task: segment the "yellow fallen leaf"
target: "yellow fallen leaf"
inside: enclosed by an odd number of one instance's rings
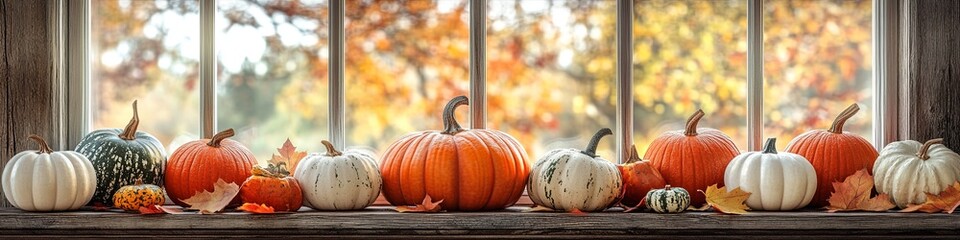
[[[708,187],[706,191],[698,190],[706,195],[706,201],[708,205],[718,212],[729,214],[746,214],[749,207],[745,206],[745,201],[750,197],[751,193],[743,191],[739,187],[729,191],[724,187],[718,189],[716,184]]]

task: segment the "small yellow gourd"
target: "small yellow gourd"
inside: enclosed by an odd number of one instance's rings
[[[165,201],[165,194],[163,189],[156,185],[143,183],[142,179],[137,179],[135,185],[127,185],[120,188],[113,196],[114,207],[129,211],[138,211],[142,207],[147,207],[155,205],[162,205]]]

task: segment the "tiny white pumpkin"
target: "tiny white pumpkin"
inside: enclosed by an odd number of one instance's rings
[[[926,201],[925,193],[938,194],[956,182],[960,180],[960,156],[942,144],[943,138],[929,140],[924,144],[911,140],[893,142],[884,147],[874,165],[873,169],[875,185],[878,192],[889,194],[898,207],[903,208],[910,204],[920,204]]]
[[[690,193],[683,188],[667,185],[661,189],[652,189],[646,194],[645,203],[648,209],[651,209],[659,213],[680,213],[686,210],[690,206],[691,200]]]
[[[298,163],[293,177],[301,184],[304,200],[304,205],[319,210],[354,210],[366,208],[372,204],[379,196],[382,183],[381,175],[372,153],[360,150],[348,150],[342,153],[336,150],[329,141],[324,140],[323,143],[328,151],[324,154],[311,154]]]
[[[617,201],[622,189],[622,180],[618,168],[611,162],[599,157],[595,153],[599,141],[603,136],[613,134],[609,128],[604,128],[595,134],[591,140],[586,150],[581,151],[574,149],[557,149],[549,152],[539,159],[532,169],[529,177],[527,191],[532,201],[538,205],[557,210],[569,211],[575,209],[583,211],[596,211],[605,209]]]
[[[58,211],[75,210],[87,204],[92,198],[96,188],[97,177],[92,164],[86,157],[79,153],[72,151],[60,151],[54,152],[43,139],[35,135],[29,137],[40,145],[40,151],[24,151],[17,154],[6,164],[2,176],[2,185],[5,196],[13,206],[26,211]]]
[[[804,207],[810,203],[816,193],[817,185],[817,176],[812,164],[805,158],[797,154],[786,152],[778,153],[776,149],[776,138],[768,138],[762,152],[749,152],[743,153],[734,158],[727,166],[724,175],[724,183],[729,191],[738,187],[742,190],[751,193],[745,204],[753,210],[792,210]]]

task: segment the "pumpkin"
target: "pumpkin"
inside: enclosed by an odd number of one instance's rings
[[[834,190],[832,184],[834,182],[841,182],[847,177],[862,169],[871,169],[878,155],[876,149],[864,138],[843,130],[844,123],[858,112],[860,107],[855,103],[842,112],[841,112],[828,130],[811,130],[796,137],[787,145],[787,152],[795,153],[804,157],[812,164],[816,172],[818,187],[810,206],[829,206],[827,199]]]
[[[39,151],[23,151],[13,156],[5,165],[2,175],[2,186],[3,192],[7,199],[14,207],[27,211],[58,211],[75,210],[87,204],[91,199],[95,191],[97,178],[92,163],[82,154],[72,151],[53,151],[41,137],[34,135],[28,137],[39,144]]]
[[[883,148],[873,166],[874,179],[877,192],[889,194],[898,207],[903,208],[910,204],[923,204],[926,200],[925,193],[938,194],[960,180],[960,156],[942,144],[943,138],[929,140],[924,144],[911,140],[892,142]]]
[[[202,191],[213,192],[215,183],[220,179],[227,183],[241,184],[251,175],[251,171],[256,162],[252,153],[244,146],[238,142],[228,139],[235,134],[234,129],[228,129],[217,134],[210,139],[197,140],[186,143],[175,150],[168,161],[165,176],[165,188],[172,201],[177,204],[185,207],[190,206],[182,201],[189,198]],[[230,204],[237,205],[242,202],[238,194]]]
[[[585,150],[581,151],[572,148],[552,150],[540,158],[533,167],[529,179],[527,191],[531,199],[535,204],[557,210],[567,210],[596,211],[603,210],[615,203],[621,194],[623,185],[620,173],[616,165],[596,155],[596,149],[601,138],[613,132],[608,128],[603,128],[594,135]]]
[[[296,211],[301,208],[303,201],[302,189],[298,181],[294,178],[285,170],[285,166],[282,163],[278,165],[270,164],[267,170],[258,166],[254,166],[250,177],[240,187],[239,195],[244,203],[252,203],[260,205],[265,205],[273,208],[277,211]]]
[[[143,183],[142,179],[137,179],[133,185],[127,185],[119,188],[113,196],[112,204],[118,208],[129,211],[137,211],[142,207],[147,207],[164,204],[165,200],[165,194],[162,188],[156,185]]]
[[[641,160],[636,150],[636,146],[631,146],[632,152],[624,164],[618,166],[621,176],[623,184],[623,195],[620,203],[625,206],[630,207],[638,205],[650,190],[663,186],[666,184],[661,174],[651,165],[649,161]]]
[[[382,179],[373,154],[366,151],[350,150],[343,152],[337,151],[329,141],[323,140],[322,144],[326,147],[326,154],[312,154],[308,156],[298,164],[294,175],[302,186],[305,205],[318,210],[353,210],[362,209],[372,205],[379,196],[382,184]]]
[[[725,170],[724,183],[728,189],[740,188],[744,191],[751,193],[745,204],[750,208],[756,210],[792,210],[801,208],[810,203],[816,191],[817,179],[815,171],[808,160],[799,155],[791,153],[778,153],[776,149],[776,138],[768,138],[762,152],[748,152],[741,154],[732,160]]]
[[[691,205],[691,197],[688,191],[683,188],[666,185],[664,188],[651,190],[646,194],[645,201],[647,208],[659,213],[680,213],[686,210]]]
[[[445,107],[442,114],[444,130],[419,132],[407,135],[392,144],[383,155],[380,167],[383,179],[383,193],[388,202],[394,205],[418,205],[428,194],[433,199],[444,201],[440,204],[441,208],[448,211],[474,211],[503,209],[514,204],[522,194],[530,168],[525,149],[512,137],[498,130],[480,129],[465,130],[461,128],[454,118],[454,111],[459,106],[468,104],[468,99],[462,95],[452,99]]]
[[[76,151],[86,156],[92,163],[98,176],[97,187],[92,202],[100,203],[109,206],[113,205],[114,193],[123,186],[133,184],[135,179],[141,179],[146,183],[151,184],[162,185],[163,173],[166,160],[166,153],[162,144],[154,137],[148,133],[137,131],[139,120],[136,100],[133,104],[133,116],[128,125],[123,129],[102,129],[91,132],[83,137],[76,148]]]
[[[698,128],[698,123],[704,115],[703,110],[699,110],[687,120],[685,130],[679,131],[670,131],[662,134],[651,143],[643,159],[648,159],[654,168],[660,172],[667,184],[685,189],[696,190],[704,190],[710,185],[723,183],[724,171],[728,163],[739,154],[739,150],[729,136],[718,130],[710,128]],[[705,203],[705,196],[698,194],[692,197],[691,203],[698,206]]]

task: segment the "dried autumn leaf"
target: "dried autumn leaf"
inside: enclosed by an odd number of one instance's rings
[[[411,212],[409,213],[432,213],[439,212],[443,209],[438,205],[444,201],[440,200],[434,203],[429,195],[426,195],[421,204],[418,204],[413,207],[403,206],[399,206],[394,209],[398,212],[405,213]]]
[[[575,216],[585,216],[588,215],[584,212],[578,209],[574,208],[569,213]]]
[[[828,200],[830,206],[827,207],[828,212],[849,211],[886,211],[895,207],[887,194],[881,194],[870,199],[870,196],[874,187],[874,179],[864,168],[847,177],[843,182],[833,182],[834,191]]]
[[[177,206],[161,206],[157,205],[159,209],[168,214],[172,214],[176,215],[181,214],[191,214],[183,211],[183,210],[184,209]]]
[[[278,148],[279,155],[273,153],[272,158],[267,162],[270,164],[276,166],[285,165],[288,172],[292,175],[295,171],[297,164],[308,154],[304,151],[296,151],[296,147],[293,145],[289,139],[287,139],[280,148]]]
[[[637,205],[630,207],[628,207],[624,206],[625,209],[624,212],[634,212],[643,210],[645,207],[646,197],[645,197],[641,199]]]
[[[547,207],[541,206],[535,206],[528,209],[522,211],[524,212],[555,212],[556,210]]]
[[[234,183],[228,183],[219,178],[217,182],[214,186],[214,192],[209,192],[205,190],[197,193],[188,199],[181,201],[191,206],[186,209],[199,210],[201,214],[210,214],[218,212],[224,209],[239,192],[240,187]]]
[[[94,203],[92,207],[93,207],[93,211],[108,211],[111,209],[103,203],[97,202],[95,203]]]
[[[751,193],[743,191],[739,187],[727,192],[726,187],[717,188],[717,183],[713,185],[708,187],[706,191],[698,190],[705,195],[707,204],[717,212],[729,214],[746,214],[746,212],[750,208],[745,205],[745,201],[750,197]]]
[[[159,205],[152,205],[145,207],[141,206],[139,209],[139,213],[143,215],[162,214],[167,213],[161,209]]]
[[[242,206],[237,208],[239,210],[255,214],[268,214],[275,213],[275,211],[273,207],[268,206],[264,204],[246,203],[245,202]]]
[[[926,193],[926,201],[921,204],[915,204],[908,205],[908,207],[899,212],[914,212],[919,211],[928,213],[945,212],[943,213],[951,214],[960,204],[960,182],[955,182],[954,184],[937,195]]]
[[[702,212],[709,211],[711,208],[710,204],[705,204],[700,207],[697,207],[691,206],[687,208],[687,211],[695,211]]]

